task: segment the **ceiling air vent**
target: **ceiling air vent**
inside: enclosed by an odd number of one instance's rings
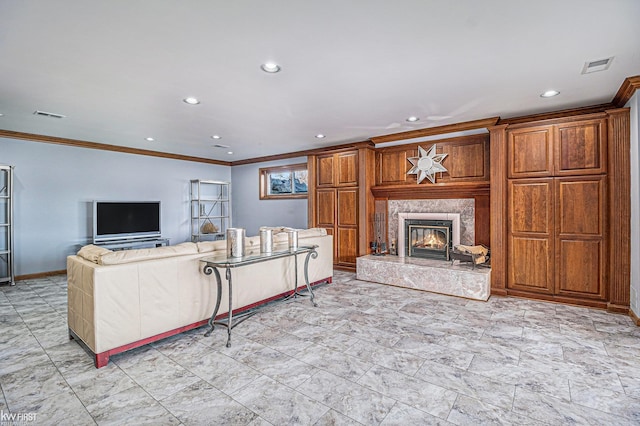
[[[610,66],[614,58],[615,57],[609,57],[609,58],[591,61],[585,62],[582,72],[582,74],[586,74],[601,71],[607,70]]]
[[[37,110],[35,112],[34,110],[34,115],[53,118],[66,118],[66,116],[61,114],[54,113]]]
[[[214,144],[213,147],[218,148],[230,148],[230,146],[221,144]]]

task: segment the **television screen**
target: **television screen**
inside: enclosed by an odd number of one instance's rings
[[[94,201],[94,228],[93,237],[94,243],[115,240],[137,239],[144,238],[156,238],[161,236],[161,228],[160,201],[141,202]]]

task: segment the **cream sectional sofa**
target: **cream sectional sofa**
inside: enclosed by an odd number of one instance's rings
[[[70,337],[78,340],[94,355],[97,369],[107,364],[110,356],[206,324],[215,307],[217,288],[215,275],[204,275],[202,258],[214,255],[216,251],[226,251],[226,241],[187,243],[164,247],[119,251],[112,251],[91,245],[83,247],[77,254],[67,257],[68,291],[68,322]],[[294,257],[285,257],[232,269],[234,313],[271,301],[292,293],[294,286]],[[333,240],[324,229],[314,228],[299,231],[299,246],[317,245],[318,257],[308,262],[308,278],[311,283],[331,282],[333,273]],[[228,312],[228,288],[222,271],[223,286],[219,317]],[[304,286],[304,261],[307,254],[299,254],[298,259],[298,286]],[[274,235],[275,250],[286,249],[286,233]],[[259,237],[249,237],[245,242],[247,249],[259,249]]]

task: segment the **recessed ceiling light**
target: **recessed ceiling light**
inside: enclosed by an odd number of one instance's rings
[[[227,154],[232,155],[233,153],[233,151],[228,151]]]
[[[217,139],[215,140],[221,139],[221,136],[217,135],[212,135],[211,138],[213,139]]]
[[[155,139],[152,137],[147,137],[144,139],[150,142],[154,141]]]
[[[560,92],[556,90],[548,90],[546,91],[540,95],[540,96],[544,98],[548,98],[556,96],[560,94]]]
[[[323,134],[319,134],[315,135],[315,138],[321,139],[327,137]]]
[[[405,119],[407,120],[405,121],[410,122],[414,122],[419,121],[419,118],[415,116],[411,116]]]
[[[193,97],[188,97],[182,100],[184,101],[184,102],[191,105],[196,105],[200,103],[200,102],[197,98]]]
[[[268,62],[261,65],[261,69],[266,72],[269,73],[275,73],[279,72],[282,68],[277,64],[272,62]]]

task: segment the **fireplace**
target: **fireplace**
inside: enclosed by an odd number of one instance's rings
[[[453,220],[410,219],[404,221],[405,230],[404,234],[405,238],[406,256],[413,257],[432,258],[446,260],[450,259],[449,254],[453,245]]]
[[[455,246],[460,244],[461,228],[460,213],[437,213],[399,212],[397,215],[397,253],[399,257],[416,257],[416,253],[410,252],[409,248],[411,244],[409,244],[408,229],[407,222],[413,223],[414,227],[427,222],[427,226],[444,227],[448,229],[448,245],[449,251]],[[434,250],[432,248],[418,247],[417,254],[419,257],[427,257],[444,260],[448,259],[446,249]],[[439,228],[435,228],[438,237],[441,232],[447,233]],[[425,256],[425,252],[430,255]],[[427,231],[422,231],[423,234]]]

